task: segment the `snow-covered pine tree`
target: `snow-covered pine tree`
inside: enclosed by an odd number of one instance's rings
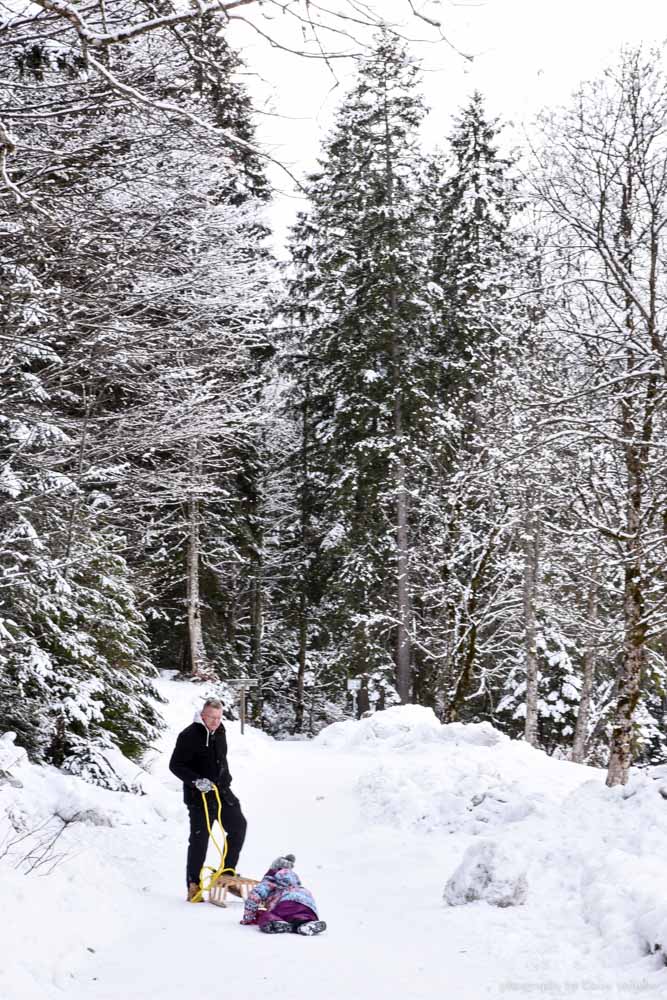
[[[322,505],[318,540],[311,539],[318,560],[326,566],[326,581],[317,606],[319,640],[335,672],[365,675],[406,702],[412,695],[411,519],[420,468],[437,428],[439,406],[437,398],[438,362],[433,353],[434,312],[430,298],[424,219],[419,189],[422,162],[417,136],[424,109],[417,91],[417,70],[402,44],[387,29],[378,38],[373,54],[361,63],[357,83],[344,101],[325,145],[320,172],[309,179],[310,207],[292,233],[295,279],[290,283],[288,312],[300,336],[300,377],[308,379],[310,460],[307,476],[316,486]]]
[[[439,315],[442,354],[447,366],[446,393],[459,414],[462,435],[469,440],[476,427],[474,402],[493,373],[495,359],[507,352],[513,310],[504,292],[517,281],[519,249],[516,220],[521,208],[516,171],[512,159],[501,155],[498,146],[502,126],[499,120],[488,119],[481,93],[474,92],[468,104],[455,120],[446,151],[437,155],[428,168],[426,196],[432,229],[431,267],[433,279],[441,288]]]
[[[307,347],[306,329],[310,310],[302,299],[300,307],[292,300],[283,307],[290,320],[282,330],[275,362],[274,417],[271,438],[280,461],[272,467],[270,496],[279,509],[275,524],[276,555],[272,589],[273,635],[283,637],[280,649],[268,659],[273,665],[273,674],[268,686],[275,694],[269,709],[271,729],[283,728],[294,732],[317,731],[322,725],[342,717],[344,702],[340,675],[332,667],[330,641],[325,618],[319,611],[333,568],[328,551],[320,545],[330,529],[330,511],[324,480],[313,463],[313,418],[326,403],[326,384],[320,384],[321,399],[313,401],[313,382]],[[310,221],[305,216],[301,221],[299,247],[293,247],[294,258],[299,260],[299,276],[305,280],[310,241],[304,234]]]
[[[45,286],[29,268],[4,259],[1,268],[3,287],[9,290],[2,307],[2,361],[0,365],[0,495],[2,499],[0,531],[0,727],[16,731],[19,742],[34,759],[79,768],[88,749],[95,754],[113,742],[129,756],[138,758],[157,733],[158,720],[143,618],[138,609],[127,564],[119,553],[119,542],[97,517],[95,501],[87,503],[81,485],[68,469],[76,468],[77,443],[64,420],[58,336],[48,306],[59,290]],[[93,779],[115,787],[117,779],[102,757]]]
[[[447,421],[430,477],[429,502],[420,508],[417,628],[420,637],[417,679],[420,699],[434,707],[445,719],[484,715],[493,712],[494,697],[489,672],[507,648],[511,606],[507,592],[517,577],[511,542],[516,526],[515,511],[507,490],[512,488],[503,469],[502,454],[510,443],[513,424],[511,408],[514,377],[523,360],[521,338],[529,320],[518,294],[527,290],[525,255],[516,222],[522,208],[513,161],[498,152],[500,124],[487,118],[482,97],[476,92],[455,122],[447,149],[434,157],[426,170],[423,196],[429,222],[431,279],[439,286],[437,352],[443,370],[438,387]]]

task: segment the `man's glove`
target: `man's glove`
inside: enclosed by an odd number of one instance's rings
[[[207,778],[198,778],[194,783],[194,787],[199,791],[205,793],[211,792],[214,787],[213,783]]]

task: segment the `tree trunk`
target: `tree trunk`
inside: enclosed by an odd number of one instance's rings
[[[584,653],[583,666],[582,687],[573,743],[570,760],[580,764],[584,758],[590,714],[591,702],[597,659],[597,649],[595,640],[589,642]],[[597,562],[594,558],[593,562],[587,600],[587,620],[593,634],[597,626],[598,608],[598,595]]]
[[[410,700],[412,681],[412,655],[410,635],[411,615],[409,587],[409,558],[408,497],[405,480],[406,476],[403,452],[403,419],[400,377],[402,368],[402,354],[399,338],[398,307],[395,286],[390,293],[390,314],[392,318],[392,346],[394,401],[393,407],[395,452],[392,466],[395,494],[396,514],[397,600],[397,616],[398,620],[396,654],[396,671],[397,689],[401,703],[405,704]],[[390,218],[393,208],[393,152],[389,122],[388,101],[385,96],[384,114],[385,136],[385,163],[388,213]],[[390,230],[388,236],[391,242],[392,234]]]
[[[251,631],[250,640],[250,676],[261,681],[263,634],[263,612],[264,608],[263,595],[263,566],[261,552],[257,551],[251,583],[250,602]]]
[[[248,572],[248,611],[250,628],[249,639],[249,675],[258,680],[258,687],[254,689],[256,694],[253,700],[254,712],[253,718],[258,721],[261,715],[263,702],[262,677],[264,610],[264,548],[263,525],[260,513],[263,492],[259,469],[254,453],[246,457],[246,468],[241,480],[245,489],[245,517],[248,541],[247,548]]]
[[[309,378],[306,374],[302,412],[301,468],[302,482],[301,511],[301,572],[299,600],[299,636],[296,697],[294,733],[299,733],[303,731],[305,675],[307,660],[308,615],[309,609],[307,588],[308,584],[309,507],[309,491],[308,484],[309,462]]]
[[[297,670],[297,680],[295,714],[294,732],[300,734],[303,730],[304,710],[305,674],[307,658],[307,624],[308,608],[305,587],[303,584],[299,597],[299,640]]]
[[[535,612],[538,582],[540,545],[539,530],[532,502],[529,498],[527,506],[523,603],[525,628],[526,690],[525,702],[526,710],[524,735],[526,742],[533,746],[537,746],[538,710],[538,686],[539,678],[536,641],[536,616]]]
[[[477,651],[478,627],[476,619],[479,600],[486,569],[495,548],[497,533],[495,528],[489,539],[487,546],[481,556],[470,581],[470,593],[467,611],[467,617],[469,624],[465,638],[466,642],[462,665],[458,673],[458,677],[454,693],[447,708],[446,722],[458,721],[461,708],[473,674]]]
[[[206,660],[201,618],[200,583],[200,507],[196,492],[202,466],[199,441],[194,441],[190,458],[192,489],[188,502],[188,539],[186,556],[187,572],[187,594],[186,598],[189,646],[190,670],[193,677],[203,677],[206,673],[205,666]]]
[[[189,530],[187,553],[187,613],[190,657],[190,669],[193,677],[203,676],[205,660],[201,616],[199,577],[200,546],[199,533],[199,503],[193,495],[188,502]]]
[[[396,663],[397,671],[397,689],[402,705],[410,700],[411,685],[410,601],[408,579],[408,540],[407,495],[405,485],[405,467],[403,457],[399,454],[394,461],[394,478],[396,494],[397,528],[396,536],[397,542],[397,585],[398,619]],[[400,441],[400,402],[396,400],[396,436]]]
[[[626,447],[626,466],[628,474],[628,491],[626,561],[624,575],[624,637],[623,658],[619,680],[619,689],[612,729],[610,753],[606,783],[610,787],[619,784],[626,784],[632,760],[632,731],[634,711],[639,700],[642,670],[644,664],[646,624],[644,618],[642,576],[642,564],[640,544],[642,491],[640,454],[636,445],[629,443]]]
[[[634,710],[639,699],[641,677],[644,660],[644,632],[640,583],[634,566],[626,570],[624,601],[625,634],[622,666],[619,681],[619,693],[612,730],[611,746],[606,783],[609,787],[627,782],[629,770],[632,762],[632,730]]]
[[[643,553],[642,547],[644,470],[649,458],[657,391],[656,375],[652,373],[647,382],[646,394],[638,411],[635,396],[624,391],[620,404],[627,489],[623,612],[624,620],[624,644],[618,696],[612,728],[610,752],[606,785],[626,784],[632,759],[632,732],[634,711],[640,696],[642,673],[645,659],[646,621],[644,616]],[[629,275],[633,270],[633,201],[636,180],[630,158],[626,166],[620,229],[624,247],[623,264]],[[637,360],[633,344],[636,336],[635,307],[632,295],[625,290],[625,323],[628,335],[625,364],[628,377],[634,373]],[[655,311],[657,261],[653,247],[650,277],[650,302],[649,332],[653,346]]]
[[[89,393],[84,385],[83,389],[84,417],[80,437],[76,479],[77,487],[80,491],[84,467],[89,425],[96,402],[95,396]],[[69,561],[71,557],[74,537],[74,528],[79,512],[78,491],[77,498],[73,504],[70,512],[64,556],[65,562],[63,569],[63,576],[67,578],[69,571]]]

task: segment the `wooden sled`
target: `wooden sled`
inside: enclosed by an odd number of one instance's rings
[[[209,902],[217,906],[223,907],[227,906],[226,899],[228,891],[231,887],[238,889],[243,900],[246,900],[250,891],[258,884],[259,880],[239,876],[225,875],[221,875],[216,880],[211,887],[209,891]]]

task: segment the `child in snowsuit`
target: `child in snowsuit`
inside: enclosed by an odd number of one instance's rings
[[[293,870],[295,858],[289,854],[275,859],[261,881],[255,886],[246,899],[244,913],[241,923],[246,925],[257,924],[262,932],[269,933],[295,932],[303,935],[310,936],[320,933],[326,929],[326,923],[318,919],[318,915],[314,899],[309,890],[302,885],[298,876]],[[266,908],[260,911],[262,905]]]

